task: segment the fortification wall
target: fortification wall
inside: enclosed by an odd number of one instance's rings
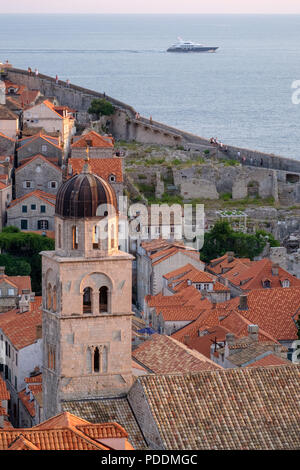
[[[37,76],[31,75],[26,71],[20,69],[10,68],[6,68],[6,77],[13,82],[19,84],[23,84],[32,89],[39,89],[41,93],[48,97],[55,96],[61,104],[77,109],[81,113],[85,113],[89,107],[92,100],[96,98],[106,98],[118,109],[110,124],[111,130],[116,139],[135,140],[142,143],[153,143],[173,146],[182,145],[186,148],[203,150],[204,147],[213,151],[221,158],[238,160],[243,164],[256,167],[280,170],[291,172],[300,173],[300,160],[293,159],[243,148],[232,146],[228,146],[228,152],[225,153],[217,150],[211,146],[209,140],[156,121],[151,121],[143,117],[136,119],[136,113],[135,109],[127,104],[106,95],[72,84],[68,88],[65,82],[59,80],[57,84],[54,78],[41,74]]]

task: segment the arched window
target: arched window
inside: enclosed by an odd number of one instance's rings
[[[99,309],[100,313],[106,313],[108,310],[108,289],[106,286],[102,286],[99,290]]]
[[[54,286],[53,289],[52,304],[52,308],[55,313],[57,310],[57,297],[56,286]]]
[[[78,249],[78,228],[77,226],[73,226],[72,229],[72,248],[74,249]]]
[[[86,287],[83,292],[83,313],[92,313],[92,290],[90,287]]]
[[[94,364],[93,371],[96,372],[100,372],[100,352],[98,347],[97,346],[94,350]]]
[[[52,290],[51,285],[52,284],[48,283],[47,288],[47,305],[46,305],[48,310],[51,310],[52,304]]]
[[[92,346],[88,347],[87,352],[87,372],[90,373],[106,373],[108,369],[108,350],[107,346],[101,345],[97,346]]]

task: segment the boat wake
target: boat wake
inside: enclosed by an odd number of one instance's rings
[[[165,50],[155,49],[142,50],[126,49],[115,49],[117,50],[111,49],[0,49],[0,53],[7,54],[40,54],[73,54],[96,53],[102,54],[123,53],[142,54],[149,53],[165,53]]]

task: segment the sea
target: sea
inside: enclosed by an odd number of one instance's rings
[[[140,114],[207,138],[215,137],[224,143],[300,159],[300,104],[297,105],[297,89],[291,87],[300,85],[300,15],[37,15],[0,15],[0,61],[8,60],[17,68],[36,68],[41,72],[101,92],[132,105]],[[218,47],[217,53],[179,54],[169,53],[165,50],[179,38]]]

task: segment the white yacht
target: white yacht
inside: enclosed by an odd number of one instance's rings
[[[166,50],[168,51],[166,52],[215,52],[218,48],[219,47],[212,46],[208,46],[201,44],[195,43],[190,41],[186,41],[182,40],[184,39],[178,38],[178,42],[174,44]]]

